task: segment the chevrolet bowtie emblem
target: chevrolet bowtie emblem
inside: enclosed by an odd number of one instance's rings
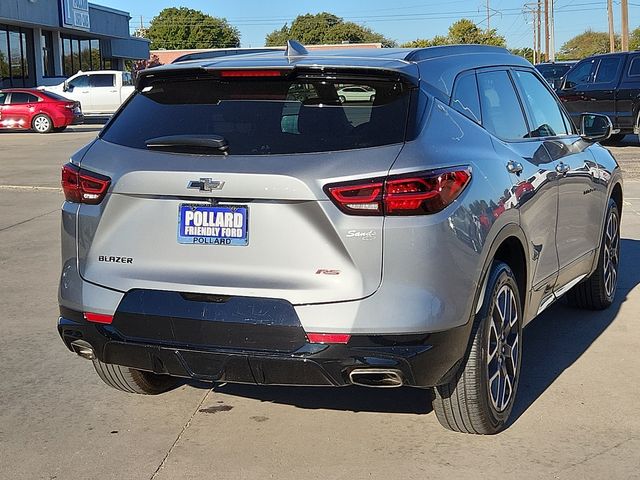
[[[210,192],[214,190],[220,190],[224,187],[225,181],[216,181],[209,178],[200,178],[198,182],[194,180],[190,181],[187,188],[192,189],[197,189],[204,192]]]

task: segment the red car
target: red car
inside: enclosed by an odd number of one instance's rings
[[[32,129],[39,133],[59,132],[64,130],[68,125],[80,123],[83,117],[79,102],[70,100],[54,93],[32,89],[18,88],[0,90],[0,129]]]

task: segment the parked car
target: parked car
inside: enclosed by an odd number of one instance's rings
[[[79,103],[60,96],[54,93],[22,88],[0,89],[0,129],[31,129],[39,133],[60,132],[73,124],[81,123],[83,119],[81,108]]]
[[[593,56],[585,59],[576,64],[566,75],[562,85],[557,93],[576,123],[583,112],[593,112],[607,115],[613,124],[614,134],[610,141],[618,141],[628,134],[640,134],[640,51],[633,51]]]
[[[561,62],[550,62],[540,63],[535,65],[536,68],[550,85],[555,89],[560,88],[562,84],[562,79],[567,72],[578,62],[576,61],[563,61]]]
[[[446,429],[491,435],[507,426],[520,379],[524,326],[565,294],[574,306],[603,310],[614,301],[619,264],[619,225],[623,203],[622,176],[614,157],[596,142],[610,135],[612,125],[606,116],[584,114],[578,131],[550,87],[530,63],[500,47],[462,45],[413,49],[359,50],[357,58],[347,51],[312,53],[292,41],[286,51],[206,60],[142,71],[134,95],[91,144],[79,151],[63,168],[62,247],[59,332],[67,348],[90,360],[106,385],[131,393],[158,394],[179,385],[182,379],[256,384],[390,387],[403,385],[434,389],[433,409]],[[344,84],[359,85],[376,94],[375,105],[339,103],[339,91]],[[607,174],[590,175],[585,165]]]
[[[340,102],[373,102],[375,99],[375,91],[369,87],[365,85],[348,85],[341,88],[337,91]]]
[[[79,72],[59,85],[39,87],[41,90],[54,92],[79,102],[85,115],[112,115],[134,90],[134,83],[131,73],[121,71],[105,70],[98,71]]]

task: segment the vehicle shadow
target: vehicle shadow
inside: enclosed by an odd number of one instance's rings
[[[640,146],[640,137],[634,134],[630,134],[625,136],[622,140],[614,142],[613,141],[607,142],[603,145],[606,147],[636,147]]]
[[[523,334],[523,360],[520,383],[511,421],[513,423],[546,391],[563,372],[572,366],[609,326],[615,319],[628,294],[640,281],[640,272],[634,266],[640,264],[640,240],[621,239],[622,259],[618,288],[615,303],[608,309],[597,313],[572,308],[560,301],[526,327]],[[339,388],[323,387],[299,387],[263,386],[232,384],[223,384],[213,387],[216,392],[307,409],[322,409],[361,412],[373,412],[426,414],[432,411],[432,394],[430,390],[413,388],[379,389],[352,386]],[[196,388],[211,388],[210,384],[191,383]]]
[[[621,260],[618,284],[615,301],[608,309],[601,311],[587,311],[570,307],[562,300],[542,314],[527,326],[523,333],[523,355],[520,382],[511,421],[513,424],[533,404],[562,373],[573,365],[582,355],[615,320],[630,291],[640,283],[640,272],[636,267],[640,261],[640,241],[632,239],[621,239]]]

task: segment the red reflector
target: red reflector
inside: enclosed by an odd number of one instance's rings
[[[84,317],[87,321],[95,323],[106,324],[111,324],[114,316],[101,314],[85,312]]]
[[[223,70],[219,72],[221,77],[281,77],[283,72],[279,70]]]
[[[110,184],[110,180],[108,177],[83,170],[69,162],[62,167],[62,177],[61,182],[66,201],[78,203],[93,204],[99,204],[104,197]]]
[[[307,336],[310,343],[336,344],[347,344],[349,340],[351,335],[347,334],[337,334],[315,333],[308,333]]]

